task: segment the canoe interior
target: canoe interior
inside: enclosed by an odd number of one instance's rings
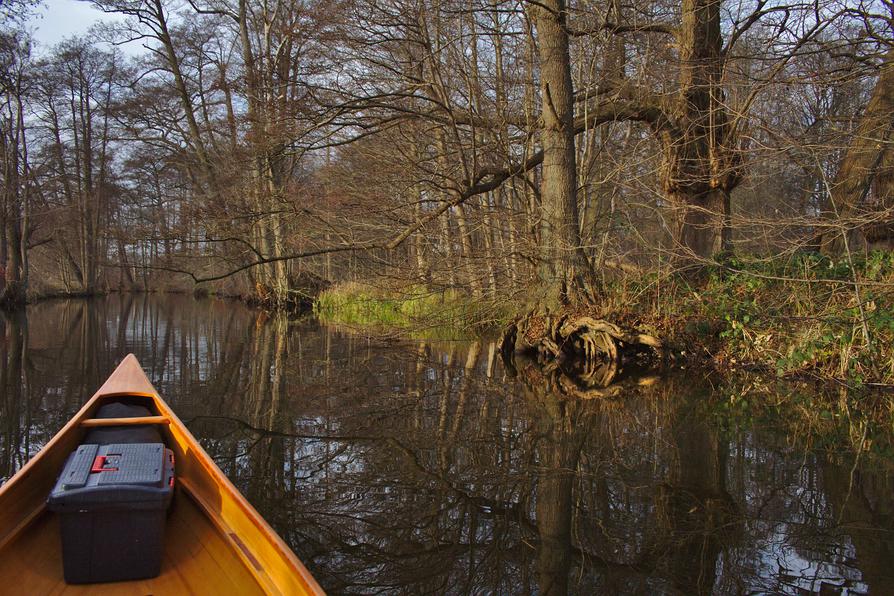
[[[191,499],[182,494],[174,501],[166,528],[165,547],[161,576],[147,580],[81,585],[68,585],[62,579],[62,558],[58,516],[46,509],[15,539],[0,551],[0,578],[16,578],[16,585],[26,588],[27,594],[112,594],[117,595],[176,594],[264,594],[263,589],[205,515]]]
[[[28,594],[90,593],[95,594],[229,593],[322,594],[322,590],[300,561],[226,478],[148,381],[133,355],[127,357],[104,385],[43,449],[0,489],[0,581],[24,579]],[[90,426],[95,410],[110,400],[148,407],[167,445],[175,454],[177,479],[171,513],[165,531],[165,551],[162,575],[154,580],[89,585],[84,587],[66,585],[62,579],[61,546],[56,515],[45,508],[45,501],[67,457],[79,445]]]

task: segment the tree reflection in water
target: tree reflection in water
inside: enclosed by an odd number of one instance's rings
[[[701,405],[712,386],[689,375],[640,384],[631,377],[606,389],[578,379],[524,365],[514,377],[499,360],[494,343],[393,342],[368,338],[316,324],[260,314],[238,304],[189,298],[121,295],[99,300],[45,302],[30,307],[27,316],[4,317],[0,331],[0,476],[8,476],[53,435],[127,352],[135,352],[153,381],[227,473],[332,593],[716,593],[894,593],[894,496],[891,463],[868,458],[858,462],[796,448],[770,429],[741,424],[722,431]]]

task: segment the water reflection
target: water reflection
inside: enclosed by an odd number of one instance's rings
[[[54,434],[128,351],[136,353],[153,381],[225,471],[332,593],[526,593],[551,594],[630,593],[894,593],[894,476],[887,462],[838,460],[790,446],[785,438],[765,428],[742,426],[723,431],[701,404],[711,385],[688,375],[640,385],[636,378],[588,400],[575,393],[587,389],[532,367],[508,375],[492,342],[446,343],[383,341],[258,313],[238,304],[189,298],[120,295],[101,300],[46,302],[32,306],[26,315],[3,318],[0,349],[0,476],[8,476]]]

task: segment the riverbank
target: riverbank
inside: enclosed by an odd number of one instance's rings
[[[664,339],[670,353],[667,368],[700,378],[716,378],[716,390],[705,404],[703,414],[722,426],[755,422],[781,424],[791,436],[818,447],[894,456],[894,352],[894,316],[890,288],[894,287],[894,256],[878,252],[850,266],[814,255],[801,256],[786,263],[731,259],[703,273],[699,280],[670,276],[620,279],[606,286],[601,304],[589,306],[594,317],[610,319]],[[410,293],[397,293],[358,284],[334,287],[322,295],[315,308],[321,320],[368,331],[386,328],[419,335],[435,320],[443,327],[500,330],[506,325],[523,301],[504,301],[497,309],[454,292],[437,297],[417,289]],[[477,321],[462,317],[484,313]]]
[[[674,323],[683,330],[673,341],[686,341],[682,333],[692,333],[689,345],[673,344],[674,357],[667,360],[664,370],[639,370],[627,365],[608,387],[583,385],[573,372],[557,381],[546,369],[532,376],[523,373],[524,361],[501,364],[510,373],[497,384],[504,387],[517,368],[521,377],[544,380],[531,386],[547,388],[563,403],[606,401],[609,407],[620,408],[647,386],[685,377],[713,389],[699,401],[699,415],[720,429],[733,425],[747,427],[753,423],[783,427],[786,433],[804,443],[833,450],[866,451],[894,457],[894,395],[867,382],[859,383],[825,378],[814,369],[778,375],[768,366],[736,361],[711,350],[734,344],[716,328],[712,336],[702,334],[704,319],[681,319]],[[264,329],[263,346],[280,346],[278,337],[296,326],[313,325],[315,317],[293,317],[284,313],[267,313],[237,300],[220,300],[215,296],[197,299],[185,293],[119,293],[108,296],[73,300],[44,300],[20,311],[6,322],[13,325],[31,313],[31,330],[39,336],[52,337],[54,328],[64,349],[79,353],[85,321],[91,326],[90,337],[134,341],[121,353],[101,349],[75,364],[72,371],[92,369],[99,377],[98,361],[111,368],[120,355],[141,344],[144,329],[132,322],[146,319],[149,310],[166,321],[159,329],[177,326],[198,334],[197,322],[209,317],[222,322],[236,317],[255,334]],[[342,336],[367,355],[382,354],[408,344],[420,358],[434,350],[446,353],[457,363],[469,362],[463,351],[470,350],[486,361],[483,370],[497,370],[501,365],[496,337],[480,339],[471,327],[463,337],[463,328],[423,327],[401,329],[394,326],[353,324],[337,325],[331,320],[323,321],[326,337]],[[241,336],[242,331],[223,337],[217,351]],[[48,366],[59,354],[43,353]],[[112,327],[97,326],[100,320],[114,320]],[[98,318],[85,320],[86,313],[93,312]],[[402,335],[413,341],[393,341]],[[671,318],[655,321],[659,327]],[[166,350],[176,345],[166,342]]]
[[[720,368],[756,368],[783,377],[820,379],[844,383],[853,388],[869,386],[894,386],[894,300],[894,254],[878,252],[853,262],[837,261],[815,254],[798,255],[786,261],[731,258],[706,272],[702,282],[697,284],[676,278],[658,289],[659,280],[651,280],[623,293],[642,297],[631,305],[632,312],[645,312],[664,335],[684,350],[686,345]]]
[[[845,384],[850,387],[894,387],[894,255],[888,252],[876,252],[852,262],[837,261],[815,254],[798,254],[787,260],[763,260],[755,258],[729,258],[701,272],[697,279],[676,275],[627,276],[608,282],[601,291],[601,302],[584,307],[594,318],[604,318],[661,338],[681,360],[723,370],[741,369],[756,370],[783,378],[816,379]],[[450,327],[474,330],[502,328],[525,307],[525,296],[477,299],[457,291],[432,292],[420,287],[397,291],[370,284],[339,284],[321,293],[314,307],[321,320],[356,326],[389,326],[408,331],[437,327]]]
[[[597,303],[577,307],[589,316],[610,321],[661,338],[677,360],[721,370],[753,370],[783,378],[818,379],[857,388],[894,388],[894,253],[875,252],[851,262],[831,259],[815,254],[797,254],[788,259],[728,258],[702,270],[697,277],[667,274],[629,272],[603,283]],[[345,282],[313,292],[302,291],[297,313],[312,310],[324,322],[416,337],[455,339],[502,331],[513,318],[530,310],[529,297],[525,292],[478,296],[456,289],[432,289],[419,284],[399,287],[394,284]],[[236,300],[269,309],[252,295],[201,286],[191,290],[177,286],[158,286],[154,293],[185,293]],[[84,293],[55,291],[29,297],[30,302],[54,298],[85,297]]]
[[[45,288],[33,289],[29,291],[24,302],[0,305],[0,310],[7,312],[14,312],[27,306],[53,300],[85,299],[87,300],[101,298],[113,295],[158,295],[191,296],[199,299],[208,298],[240,302],[252,307],[270,310],[270,306],[266,304],[256,296],[248,293],[231,291],[224,287],[216,288],[210,288],[206,286],[188,286],[184,284],[177,285],[161,285],[147,289],[140,286],[112,287],[97,289],[91,292],[79,290],[67,290],[59,288]],[[301,306],[305,312],[310,310],[312,301],[308,300]],[[302,309],[296,308],[292,310],[298,311]]]
[[[314,303],[313,311],[322,322],[354,327],[396,330],[407,336],[443,339],[450,337],[461,338],[471,338],[482,333],[495,332],[512,316],[511,303],[490,298],[477,298],[457,290],[431,290],[419,285],[401,289],[367,283],[349,282],[335,285],[321,292]]]

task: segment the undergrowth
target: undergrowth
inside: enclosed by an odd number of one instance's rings
[[[735,366],[750,365],[775,372],[779,376],[811,376],[844,381],[851,387],[870,385],[894,385],[894,299],[894,253],[875,252],[849,263],[812,253],[796,255],[787,260],[766,260],[730,257],[706,271],[698,282],[678,277],[650,278],[614,284],[608,292],[610,308],[617,308],[659,329],[659,333],[677,345],[699,350],[717,364]]]

